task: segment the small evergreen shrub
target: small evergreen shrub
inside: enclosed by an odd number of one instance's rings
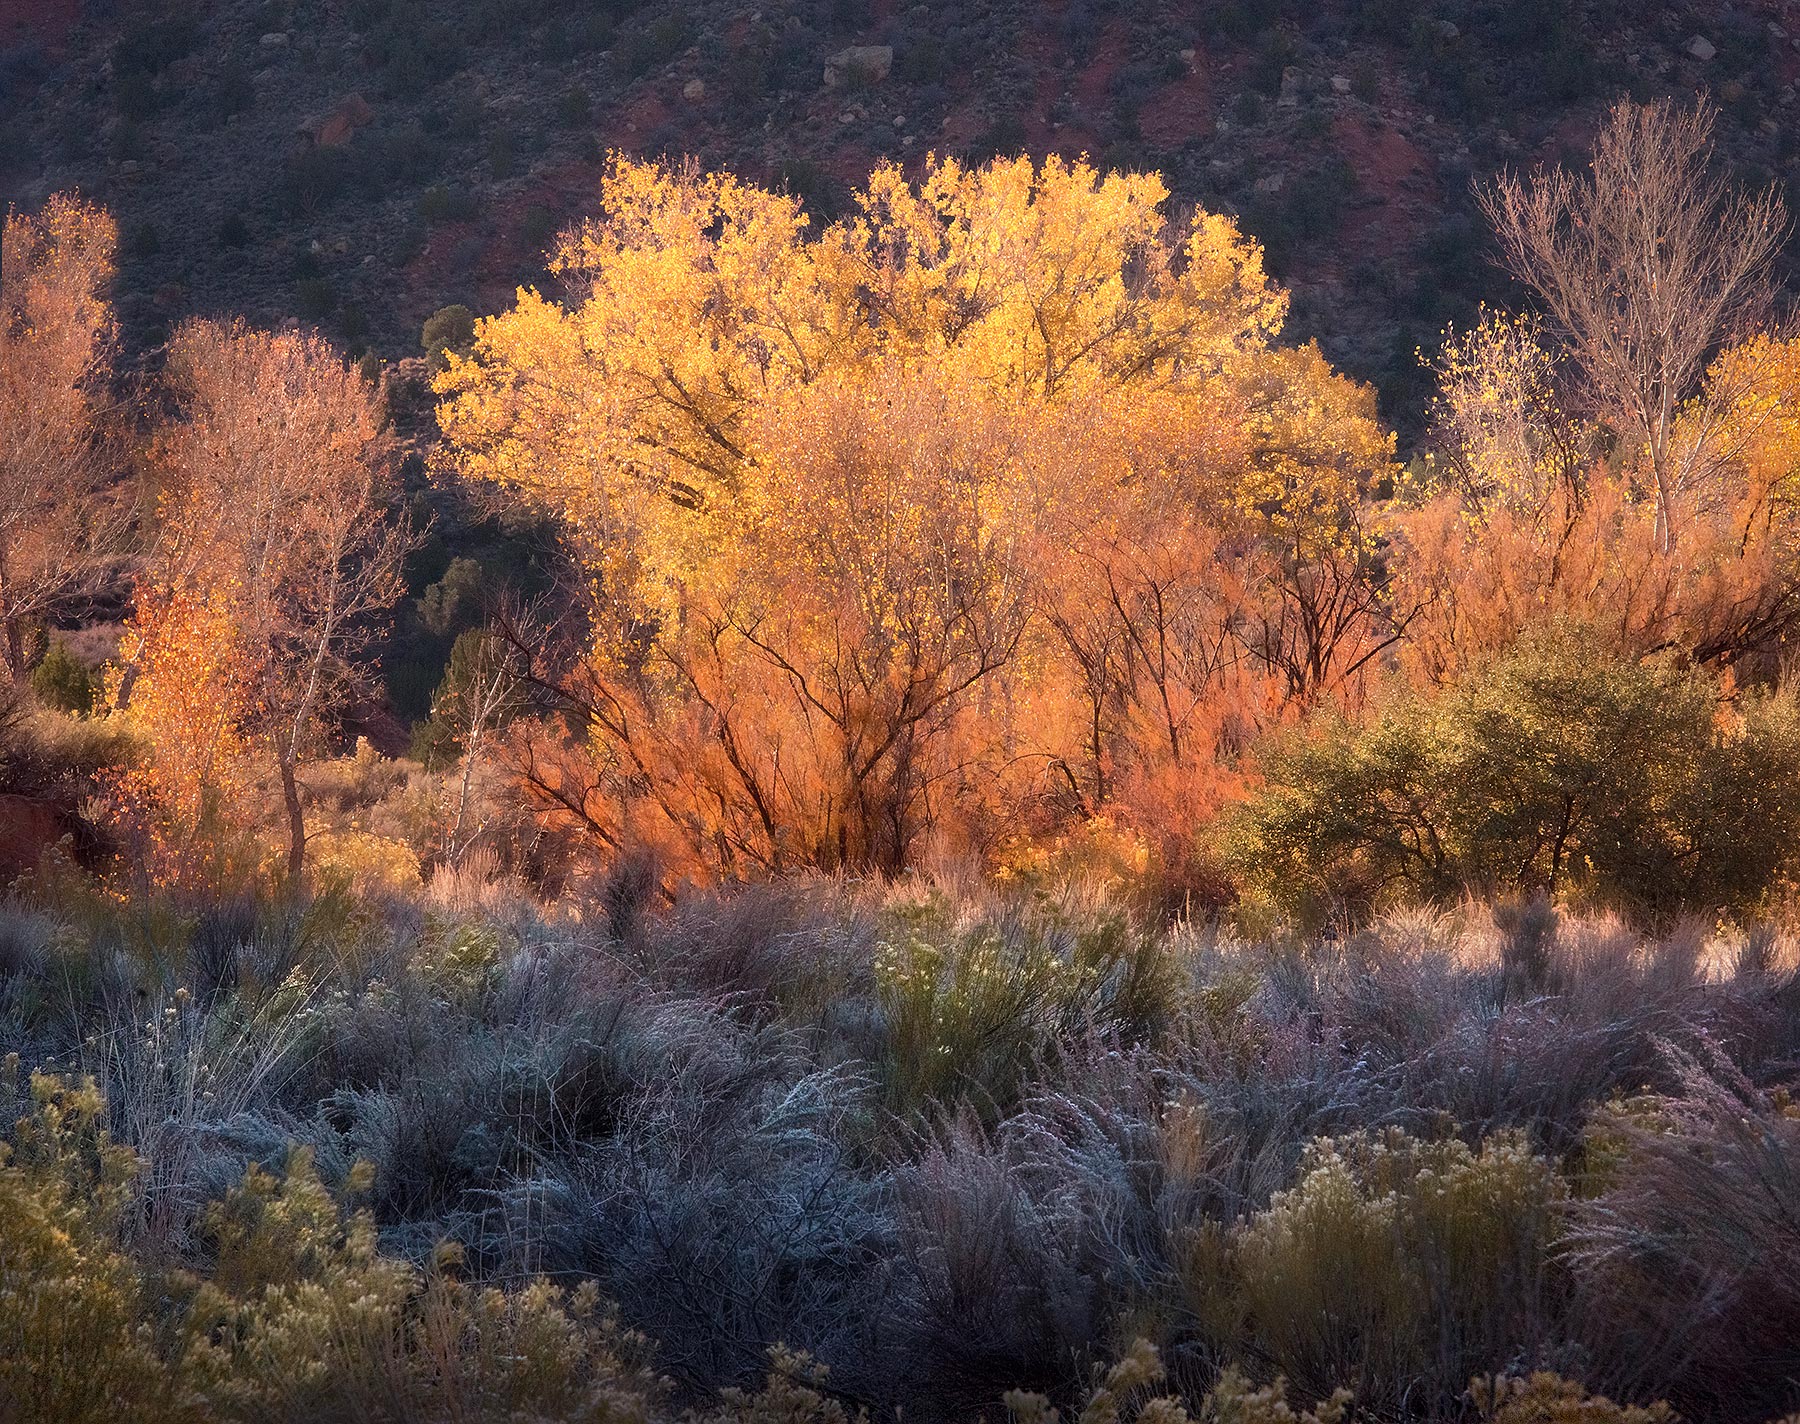
[[[71,653],[66,643],[59,638],[52,642],[48,650],[31,671],[30,681],[34,694],[47,706],[60,711],[86,716],[92,712],[96,693],[95,679],[89,668]]]
[[[479,207],[478,199],[469,189],[438,183],[426,189],[418,200],[417,209],[419,217],[429,224],[467,221],[475,216]]]
[[[615,51],[628,77],[636,79],[669,62],[695,42],[695,27],[685,11],[676,8],[628,30]]]
[[[454,304],[441,307],[425,320],[421,330],[420,344],[434,370],[443,369],[445,353],[450,352],[466,355],[474,343],[475,316],[466,305]]]

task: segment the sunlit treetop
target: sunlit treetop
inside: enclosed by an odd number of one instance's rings
[[[1687,405],[1677,431],[1687,446],[1704,440],[1737,478],[1723,483],[1735,499],[1739,540],[1751,540],[1762,528],[1777,527],[1792,535],[1800,510],[1800,339],[1758,334],[1722,351],[1709,369],[1704,394]]]
[[[797,200],[726,177],[613,157],[601,185],[598,215],[563,235],[550,259],[566,301],[522,289],[513,309],[479,323],[473,357],[452,359],[436,384],[450,459],[463,475],[517,488],[545,503],[591,546],[614,584],[681,581],[718,554],[728,524],[764,503],[756,491],[786,440],[770,442],[770,410],[806,411],[794,393],[852,375],[874,387],[925,370],[970,401],[1064,409],[1105,427],[1113,480],[1173,475],[1202,498],[1286,523],[1337,519],[1392,454],[1366,392],[1332,373],[1320,355],[1274,349],[1288,299],[1265,275],[1260,247],[1226,218],[1201,212],[1175,221],[1159,176],[1101,173],[1086,162],[1002,160],[980,168],[930,158],[916,183],[891,164],[875,170],[851,217],[816,232]]]
[[[0,237],[0,336],[43,336],[59,329],[109,335],[113,318],[105,294],[114,275],[118,225],[106,211],[72,194],[55,194],[35,217],[8,212]]]

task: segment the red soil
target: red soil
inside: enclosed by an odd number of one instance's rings
[[[80,14],[82,0],[0,0],[0,46],[33,40],[53,48],[60,46]]]

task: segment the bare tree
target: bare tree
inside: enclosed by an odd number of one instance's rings
[[[1261,605],[1243,619],[1242,634],[1246,648],[1284,681],[1287,698],[1297,706],[1310,706],[1329,693],[1346,691],[1360,674],[1399,641],[1411,611],[1395,607],[1389,577],[1380,560],[1375,542],[1359,534],[1344,546],[1282,550],[1272,558],[1264,577]]]
[[[456,640],[445,679],[432,708],[433,718],[454,729],[462,756],[451,822],[446,833],[445,862],[456,866],[481,830],[479,826],[465,837],[474,778],[491,737],[522,705],[522,670],[513,644],[489,628],[467,630]],[[530,615],[521,613],[508,618],[506,626],[519,627],[530,621]]]
[[[8,211],[0,243],[0,661],[13,680],[25,672],[27,626],[52,615],[92,583],[131,516],[130,502],[120,497],[117,461],[108,458],[108,437],[115,432],[110,388],[115,327],[106,293],[113,277],[117,227],[105,210],[59,194],[35,217]]]
[[[272,750],[280,780],[288,835],[288,870],[297,879],[304,870],[306,831],[297,770],[318,730],[364,683],[373,619],[401,592],[400,566],[414,536],[409,526],[388,516],[392,444],[382,429],[377,393],[320,338],[196,322],[180,331],[171,346],[171,371],[184,416],[168,433],[160,453],[176,499],[151,576],[163,585],[193,589],[230,614],[254,694],[243,714],[246,729]]]
[[[1741,193],[1712,169],[1714,110],[1704,102],[1686,111],[1665,100],[1647,106],[1624,102],[1613,109],[1596,142],[1590,175],[1542,169],[1527,182],[1508,174],[1480,198],[1498,237],[1504,263],[1538,298],[1568,344],[1599,418],[1640,449],[1656,485],[1658,543],[1666,550],[1676,542],[1675,500],[1718,464],[1711,423],[1703,421],[1678,441],[1675,420],[1684,402],[1699,391],[1708,360],[1722,343],[1765,320],[1773,298],[1769,267],[1787,232],[1786,212],[1773,188],[1758,194]]]

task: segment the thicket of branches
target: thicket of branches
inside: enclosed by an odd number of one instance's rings
[[[1640,910],[1768,905],[1786,893],[1792,858],[1753,833],[1796,794],[1783,659],[1800,607],[1795,511],[1797,347],[1773,322],[1769,262],[1787,222],[1773,196],[1743,196],[1711,168],[1710,111],[1624,104],[1601,131],[1590,173],[1503,177],[1485,197],[1509,264],[1541,306],[1446,334],[1429,442],[1404,469],[1365,389],[1334,372],[1316,349],[1278,344],[1287,298],[1264,274],[1259,246],[1227,217],[1171,214],[1160,181],[1051,160],[876,170],[849,217],[819,228],[793,198],[690,168],[614,160],[593,219],[563,235],[550,257],[554,297],[530,291],[437,355],[438,479],[560,531],[564,576],[532,603],[498,598],[451,666],[420,748],[447,776],[429,835],[385,836],[368,854],[452,864],[478,842],[536,875],[648,852],[674,882],[818,870],[887,875],[960,857],[1008,874],[1083,863],[1133,867],[1164,905],[1358,911],[1385,895],[1535,888]],[[10,402],[0,516],[0,604],[15,681],[85,585],[129,574],[135,608],[98,702],[139,738],[140,760],[95,788],[128,880],[219,891],[276,866],[293,883],[334,836],[327,775],[305,771],[377,697],[372,658],[414,534],[391,510],[395,459],[380,393],[315,337],[198,323],[177,334],[136,423],[110,363],[110,219],[62,198],[37,216],[10,216],[0,365]],[[1609,805],[1566,821],[1547,860],[1521,818],[1472,825],[1468,804],[1418,812],[1420,767],[1480,754],[1465,684],[1522,647],[1573,640],[1592,649],[1519,735],[1530,758],[1594,765]],[[1696,679],[1695,753],[1682,796],[1657,789],[1653,729],[1640,719],[1584,751],[1586,708],[1609,699],[1604,663],[1651,658]],[[1428,875],[1372,870],[1329,816],[1303,815],[1286,837],[1305,872],[1280,874],[1236,827],[1272,815],[1302,766],[1322,795],[1390,808],[1353,835],[1368,846],[1425,833]],[[1418,755],[1326,754],[1338,718],[1374,728],[1401,717]],[[1656,872],[1622,874],[1596,827],[1627,825],[1665,849]],[[39,680],[79,706],[65,650]],[[1677,805],[1704,782],[1720,805]],[[1499,835],[1492,854],[1450,847]]]

